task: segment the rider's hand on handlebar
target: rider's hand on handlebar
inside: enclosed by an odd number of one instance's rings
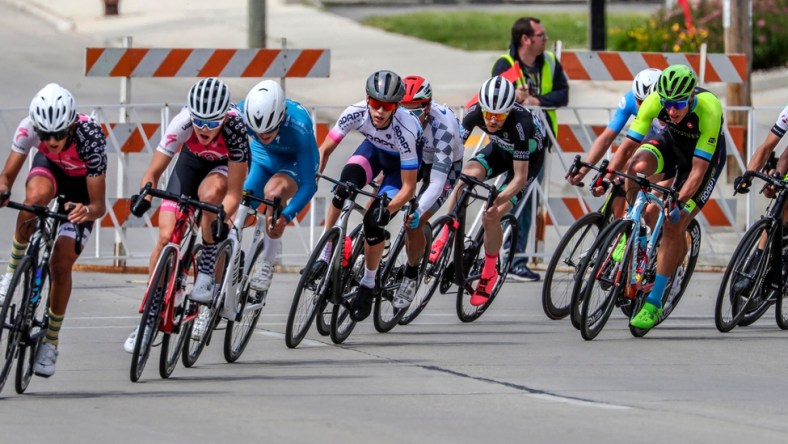
[[[211,230],[213,238],[216,243],[224,241],[228,237],[229,229],[227,225],[224,221],[217,218],[211,224]]]
[[[742,176],[739,176],[734,179],[734,189],[736,193],[740,193],[745,194],[749,192],[752,184],[750,178],[746,178]]]
[[[147,199],[143,198],[141,199],[139,195],[135,194],[136,195],[131,196],[130,202],[131,212],[134,216],[138,217],[142,217],[151,207],[151,202]]]
[[[566,179],[571,185],[576,186],[582,186],[582,181],[588,171],[583,168],[578,169],[578,170],[567,173]]]
[[[419,227],[421,215],[418,210],[417,210],[407,217],[407,224],[410,229],[415,229]]]
[[[0,187],[0,207],[1,207],[5,206],[10,198],[10,190],[4,187]]]
[[[383,227],[387,226],[390,220],[391,216],[390,211],[386,208],[381,208],[380,206],[376,206],[373,211],[373,215],[375,223],[379,226]]]
[[[671,205],[668,217],[671,223],[678,223],[681,218],[682,209],[680,205],[679,205],[675,202],[674,201]]]
[[[68,216],[69,221],[73,224],[77,225],[88,221],[90,216],[90,211],[87,205],[81,203],[67,202],[64,207],[69,211]]]
[[[281,237],[288,223],[284,216],[279,216],[275,223],[272,222],[272,218],[270,215],[268,218],[268,227],[269,225],[268,233],[271,238],[276,239]]]

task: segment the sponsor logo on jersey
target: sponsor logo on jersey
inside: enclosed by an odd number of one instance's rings
[[[358,111],[346,115],[341,118],[338,122],[340,126],[344,125],[347,123],[358,120],[359,119],[364,117],[366,113],[365,111]]]

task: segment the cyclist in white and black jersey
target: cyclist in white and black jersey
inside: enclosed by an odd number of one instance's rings
[[[422,77],[416,75],[404,77],[405,94],[401,102],[402,107],[408,109],[419,121],[424,130],[422,160],[419,172],[419,179],[423,183],[419,192],[418,208],[409,217],[406,229],[408,252],[408,260],[404,273],[404,278],[393,300],[393,306],[398,309],[406,308],[412,301],[417,289],[418,265],[426,247],[426,240],[423,229],[424,224],[435,214],[451,193],[462,169],[464,150],[464,145],[460,135],[459,121],[451,108],[432,102],[432,88],[428,81]]]
[[[391,199],[387,208],[368,212],[364,219],[365,247],[365,270],[351,316],[358,322],[369,315],[377,284],[375,278],[384,248],[385,227],[393,214],[415,195],[419,160],[420,142],[422,130],[418,121],[406,110],[397,105],[404,95],[404,88],[401,78],[394,72],[383,70],[374,73],[367,79],[366,86],[367,100],[352,105],[346,109],[319,148],[320,156],[319,172],[324,170],[329,157],[343,139],[352,130],[356,130],[366,137],[347,162],[339,178],[362,188],[382,172],[383,176],[379,193],[388,195]],[[337,188],[332,203],[328,206],[325,227],[331,228],[338,218],[346,195],[345,189]],[[320,273],[325,270],[332,246],[328,245],[310,273]]]
[[[470,159],[463,172],[482,181],[506,173],[505,181],[492,207],[485,209],[482,219],[484,229],[485,261],[477,288],[471,297],[470,303],[477,306],[485,304],[499,277],[496,264],[503,237],[500,221],[524,196],[528,186],[537,176],[544,162],[544,150],[545,130],[539,118],[515,102],[515,87],[511,82],[501,77],[494,77],[484,82],[480,90],[478,103],[472,105],[463,120],[461,128],[463,141],[467,140],[474,128],[478,127],[488,135],[491,142]],[[441,232],[432,248],[441,248],[449,232]],[[454,206],[459,192],[464,185],[460,180],[450,200],[450,208]]]
[[[765,166],[769,158],[788,129],[788,106],[786,106],[778,117],[770,132],[764,141],[756,150],[750,160],[747,167],[748,170],[759,170]],[[748,180],[741,188],[738,184],[742,183],[741,176],[735,180],[735,188],[740,192],[744,192],[750,185]],[[786,175],[786,169],[779,169],[779,161],[777,171],[783,173],[780,175]]]
[[[206,78],[193,85],[188,94],[188,104],[169,124],[141,181],[141,187],[149,182],[156,185],[175,154],[181,150],[167,186],[167,191],[179,195],[183,194],[215,205],[222,204],[227,215],[234,214],[240,203],[250,155],[245,123],[238,109],[230,105],[230,88],[218,78]],[[211,303],[214,284],[213,271],[217,245],[222,240],[213,233],[227,233],[228,229],[218,230],[218,224],[229,224],[228,220],[218,222],[214,213],[204,212],[201,218],[203,251],[197,266],[198,272],[194,287],[189,297],[198,303]],[[164,200],[161,206],[159,216],[159,237],[150,257],[149,272],[155,267],[161,249],[169,242],[176,223],[177,203]],[[132,197],[132,207],[137,209],[135,215],[139,217],[150,208],[150,195],[139,205],[135,205],[137,195]],[[136,335],[136,329],[123,345],[126,352],[132,353]],[[208,311],[202,310],[194,328],[199,331],[205,319],[202,314]]]
[[[15,131],[9,155],[0,177],[0,193],[10,191],[32,148],[38,149],[26,178],[24,203],[28,205],[48,205],[57,195],[65,195],[66,206],[57,210],[69,213],[69,222],[60,224],[50,262],[51,287],[48,325],[43,341],[37,349],[33,372],[40,376],[48,377],[55,373],[60,331],[72,290],[72,267],[78,257],[75,247],[77,229],[82,232],[82,246],[86,243],[95,221],[104,216],[107,161],[105,136],[99,124],[85,115],[77,113],[74,98],[68,90],[54,83],[47,85],[32,98],[28,116],[22,120]],[[8,266],[0,284],[0,305],[5,297],[14,271],[23,258],[35,227],[33,213],[19,212]]]

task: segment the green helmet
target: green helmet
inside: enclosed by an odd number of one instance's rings
[[[660,76],[658,83],[657,91],[660,97],[664,100],[671,100],[671,101],[688,99],[693,92],[697,82],[696,76],[690,67],[680,64],[670,66],[664,70]]]

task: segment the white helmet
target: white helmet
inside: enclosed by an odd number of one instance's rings
[[[189,110],[192,116],[200,119],[209,120],[218,120],[224,118],[229,107],[230,101],[230,93],[229,88],[225,83],[218,79],[214,78],[208,78],[199,81],[191,87],[188,96],[188,104]]]
[[[284,92],[279,84],[272,80],[263,80],[253,87],[247,95],[244,104],[244,115],[249,126],[257,133],[265,133],[270,132],[276,128],[284,118],[285,114],[285,96]]]
[[[50,83],[40,90],[33,98],[30,105],[29,114],[34,124],[36,130],[44,132],[56,132],[64,130],[71,126],[77,119],[77,115],[75,107],[75,100],[69,91],[59,85],[54,83]]]
[[[502,77],[498,76],[489,79],[485,81],[480,90],[479,95],[479,102],[483,111],[495,113],[507,113],[513,108],[515,101],[515,87],[510,81]]]
[[[657,84],[662,71],[655,68],[649,68],[641,71],[634,78],[632,85],[632,93],[634,94],[635,98],[641,101],[645,99],[649,94],[655,90]]]

